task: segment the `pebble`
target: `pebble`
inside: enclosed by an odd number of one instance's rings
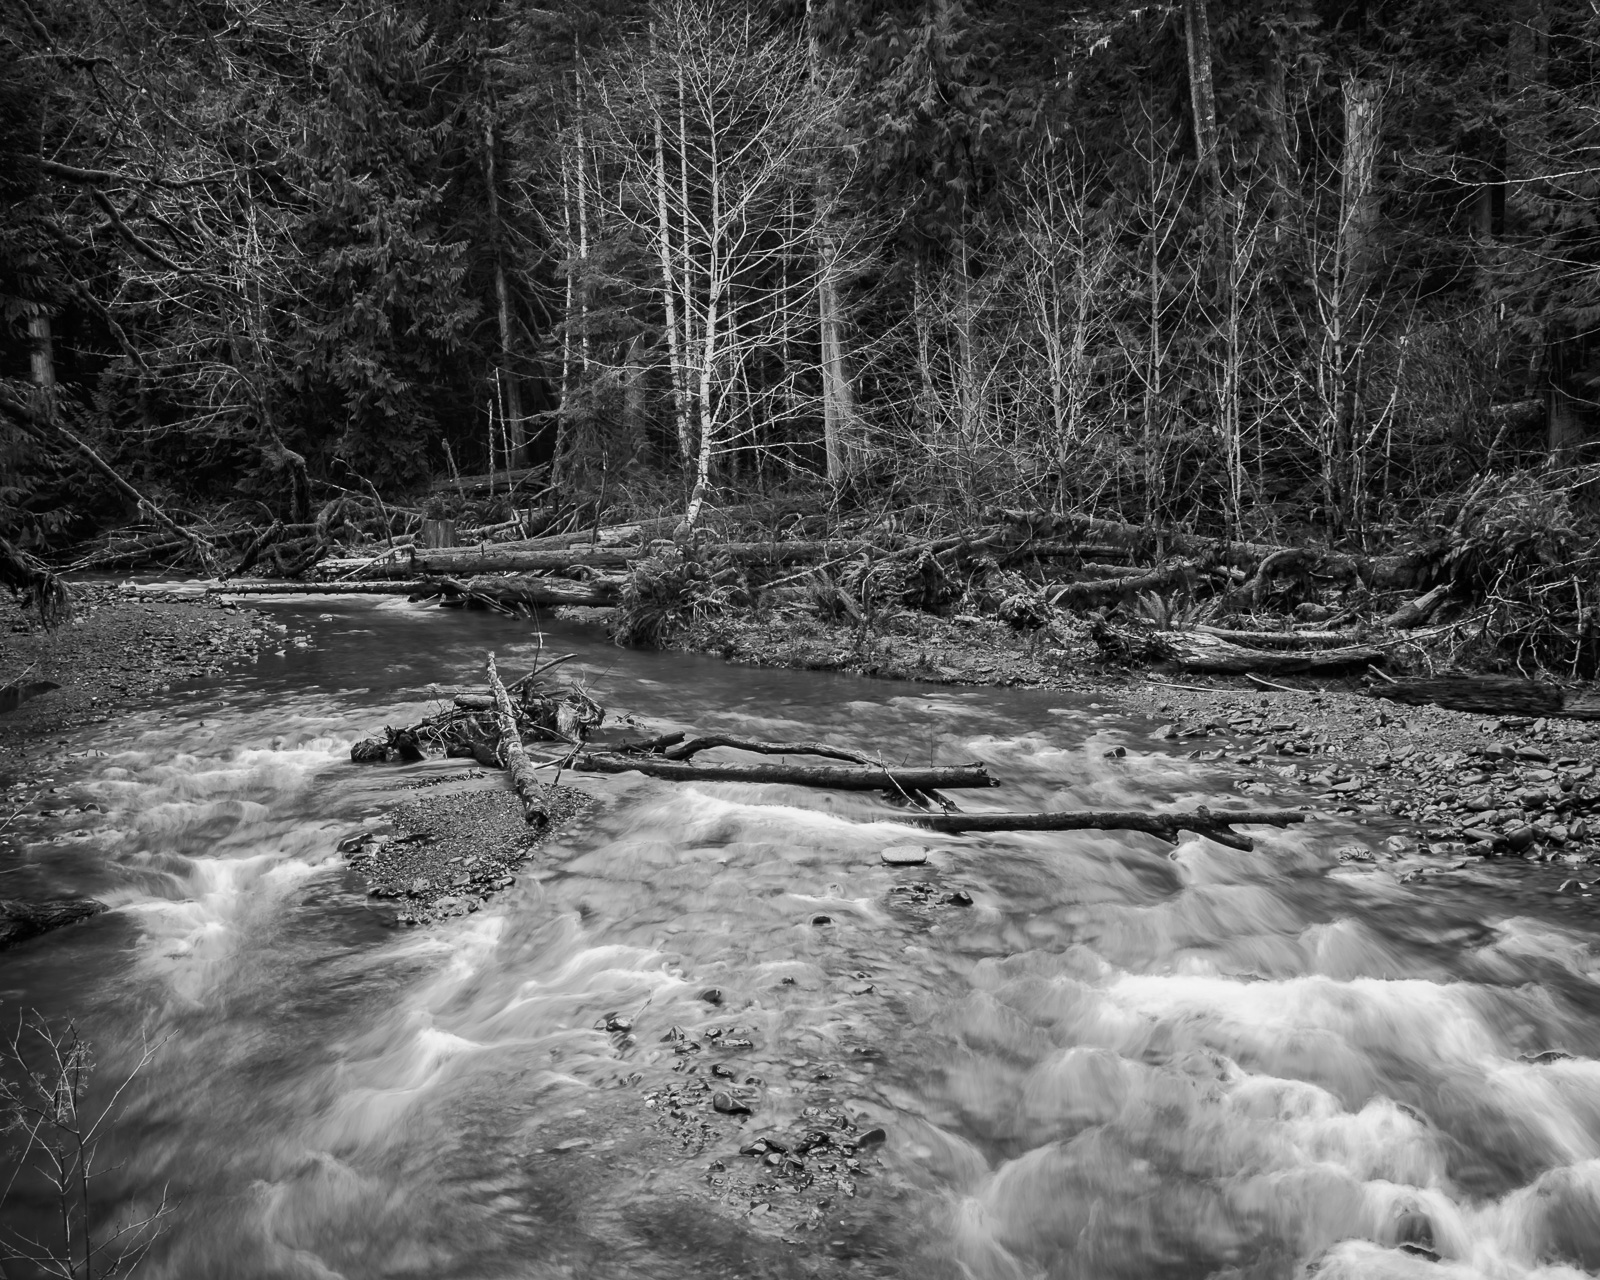
[[[883,863],[893,866],[911,866],[922,865],[927,862],[929,851],[926,847],[911,845],[903,845],[886,848],[880,854]]]

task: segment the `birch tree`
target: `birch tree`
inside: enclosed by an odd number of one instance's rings
[[[773,379],[824,388],[843,374],[837,321],[841,244],[831,187],[817,179],[830,107],[828,81],[819,73],[802,39],[770,27],[749,13],[702,0],[667,0],[651,10],[651,36],[600,72],[587,98],[590,134],[586,140],[599,174],[592,194],[610,233],[647,246],[652,278],[637,282],[665,337],[676,430],[691,478],[684,523],[695,526],[714,485],[719,463],[731,450],[752,446],[756,424],[739,422],[745,404],[758,400],[771,415],[787,398],[748,395]],[[797,396],[786,401],[814,415],[818,398]],[[811,342],[795,342],[808,329]]]

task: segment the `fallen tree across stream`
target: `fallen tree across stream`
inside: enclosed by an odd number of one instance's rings
[[[1191,812],[1155,813],[1132,811],[1077,811],[1009,813],[950,813],[911,815],[898,820],[948,834],[1007,831],[1130,830],[1154,835],[1176,844],[1180,830],[1191,831],[1228,846],[1248,851],[1254,847],[1251,840],[1232,831],[1234,824],[1284,827],[1305,822],[1306,813],[1296,810],[1213,810],[1201,805]]]
[[[575,771],[617,774],[634,771],[667,780],[790,784],[833,789],[864,791],[881,790],[911,792],[959,788],[986,788],[1000,785],[981,764],[921,768],[855,767],[796,764],[705,764],[647,756],[589,752],[574,756],[571,766]],[[784,753],[783,744],[771,744],[770,754]]]

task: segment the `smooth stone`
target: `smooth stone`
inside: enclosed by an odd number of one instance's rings
[[[747,1115],[752,1114],[751,1109],[730,1094],[719,1090],[713,1095],[712,1104],[714,1109],[720,1113],[732,1115]]]
[[[922,865],[927,862],[929,851],[924,846],[902,845],[884,849],[881,854],[882,862],[892,866],[911,866]]]

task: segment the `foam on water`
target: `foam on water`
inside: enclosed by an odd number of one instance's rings
[[[173,1239],[150,1258],[151,1275],[269,1277],[572,1274],[566,1262],[519,1262],[550,1233],[577,1229],[539,1200],[534,1136],[553,1123],[639,1113],[635,1081],[671,1070],[670,1029],[738,1024],[755,1043],[740,1067],[764,1082],[759,1123],[794,1123],[823,1078],[839,1102],[890,1133],[866,1204],[881,1224],[921,1222],[912,1244],[876,1273],[974,1280],[1345,1277],[1560,1278],[1600,1267],[1600,1079],[1596,934],[1570,921],[1339,867],[1336,845],[1377,831],[1326,824],[1257,834],[1255,851],[1103,831],[943,837],[901,823],[879,796],[712,783],[669,786],[633,777],[587,779],[599,810],[550,844],[507,891],[474,915],[415,932],[381,929],[333,848],[340,835],[406,794],[396,786],[458,767],[357,770],[344,763],[349,744],[382,723],[406,723],[494,643],[515,656],[509,633],[420,644],[429,614],[391,600],[334,614],[362,621],[347,653],[296,656],[324,685],[307,693],[302,675],[252,698],[218,699],[168,722],[135,717],[67,780],[93,848],[31,845],[34,863],[75,858],[122,925],[111,983],[56,997],[105,1040],[113,1067],[142,1033],[169,1037],[161,1072],[130,1092],[121,1192],[130,1207],[172,1182],[185,1200]],[[902,762],[985,760],[1006,787],[960,797],[966,810],[1220,804],[1237,798],[1227,777],[1155,749],[1116,715],[1007,692],[925,692],[594,650],[583,661],[608,698],[667,727],[834,741]],[[701,1159],[595,1194],[614,1204],[692,1205],[726,1234],[745,1230],[729,1210],[704,1207]],[[638,1243],[610,1275],[698,1275],[687,1255]],[[920,882],[969,890],[974,906],[911,905],[891,889]],[[933,849],[926,868],[886,869],[878,851],[912,839]],[[613,1013],[636,1026],[628,1046],[602,1029]],[[1571,1059],[1524,1061],[1554,1047]]]

